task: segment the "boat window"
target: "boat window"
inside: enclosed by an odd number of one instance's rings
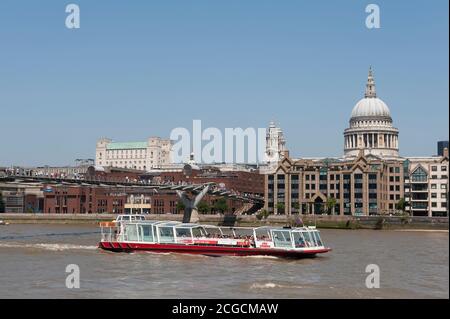
[[[125,240],[128,241],[137,241],[138,239],[137,229],[136,224],[126,224],[125,227],[125,232],[126,236]]]
[[[310,236],[311,238],[312,246],[317,246],[316,237],[315,239],[314,232],[316,231],[309,231]]]
[[[311,247],[315,245],[314,241],[311,236],[309,231],[306,231],[302,232],[305,239],[306,245],[307,247]]]
[[[153,231],[151,225],[140,225],[140,235],[141,241],[148,242],[153,242]]]
[[[289,231],[272,231],[273,239],[275,247],[279,247],[292,248],[292,244],[291,240],[290,233]]]
[[[191,233],[189,228],[176,228],[176,234],[177,238],[182,238],[191,237]]]
[[[193,228],[192,231],[194,237],[204,237],[206,235],[204,231],[203,231],[201,227],[195,227],[197,228]]]
[[[159,227],[159,232],[160,242],[163,243],[173,243],[175,242],[174,237],[173,227]]]
[[[305,239],[303,237],[301,232],[294,232],[292,233],[294,242],[296,248],[302,248],[306,246]]]
[[[315,231],[313,232],[317,246],[323,246],[322,240],[321,240],[320,236],[319,231]]]

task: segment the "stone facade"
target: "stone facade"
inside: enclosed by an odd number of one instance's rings
[[[348,160],[327,158],[323,159],[305,159],[295,160],[288,158],[284,159],[273,173],[266,175],[265,208],[269,213],[280,214],[302,213],[307,214],[316,214],[325,213],[341,215],[365,215],[394,212],[396,204],[404,196],[403,179],[403,162],[399,160],[386,160],[370,155],[360,155],[355,159]]]
[[[165,165],[172,163],[171,157],[172,141],[168,139],[164,139],[157,137],[151,137],[145,142],[128,142],[122,143],[118,142],[114,142],[110,139],[106,138],[102,138],[96,142],[96,155],[95,164],[98,166],[128,168],[142,170],[148,170],[154,168],[159,168]]]
[[[448,194],[449,184],[448,173],[449,167],[448,150],[444,156],[428,157],[412,157],[407,160],[408,168],[409,173],[405,180],[405,199],[408,204],[407,209],[412,216],[448,216]]]

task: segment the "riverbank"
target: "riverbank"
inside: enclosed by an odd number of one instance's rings
[[[305,225],[315,225],[319,228],[338,229],[381,229],[404,230],[449,230],[448,218],[440,217],[404,217],[382,216],[351,216],[305,215],[300,217]],[[12,224],[96,224],[102,221],[111,221],[115,219],[116,215],[110,214],[0,214],[0,220]],[[225,225],[246,226],[250,227],[270,225],[286,226],[287,225],[296,226],[300,218],[293,216],[270,216],[264,220],[258,220],[255,215],[230,216],[225,217],[222,215],[199,215],[200,223],[220,225]],[[183,215],[163,214],[149,214],[146,219],[153,220],[172,220],[181,221]]]

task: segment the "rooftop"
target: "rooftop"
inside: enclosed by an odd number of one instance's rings
[[[114,142],[107,144],[107,150],[111,150],[128,149],[146,149],[147,147],[147,142]]]

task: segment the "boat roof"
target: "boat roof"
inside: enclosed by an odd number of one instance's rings
[[[161,222],[158,226],[163,227],[172,227],[177,226],[182,223],[178,221],[169,221],[165,222]]]
[[[179,228],[195,228],[200,226],[204,226],[203,225],[191,223],[182,223],[177,225],[174,227]]]
[[[184,223],[177,221],[166,221],[138,220],[129,222],[132,224],[139,224],[152,225],[162,227],[188,228],[204,227],[207,228],[215,228],[225,230],[246,230],[265,231],[269,231],[273,230],[280,231],[306,231],[310,230],[319,231],[313,226],[308,226],[287,228],[278,226],[271,226],[249,227],[233,227],[223,226],[207,225],[192,223]]]
[[[273,230],[279,230],[298,231],[313,230],[317,230],[316,227],[312,226],[296,227],[288,228],[276,226],[262,226],[260,227],[256,227],[255,229],[256,231],[263,230],[268,230],[266,231]]]

